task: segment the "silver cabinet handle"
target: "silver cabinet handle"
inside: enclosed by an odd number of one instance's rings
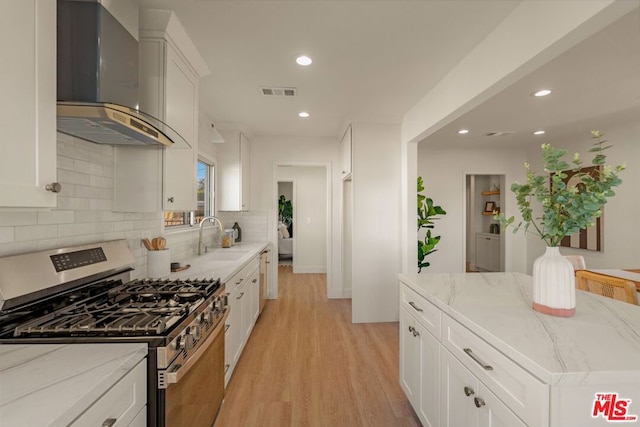
[[[238,300],[242,298],[244,294],[244,292],[242,292],[236,299]]]
[[[227,325],[229,324],[225,325],[225,333],[226,333],[228,329],[229,329],[231,325]]]
[[[45,190],[55,193],[59,193],[62,189],[62,187],[60,183],[54,182],[55,183],[48,184],[45,186]]]
[[[474,403],[477,408],[479,408],[483,406],[485,406],[485,402],[482,398],[478,397],[475,397],[474,399]]]
[[[473,388],[466,386],[464,388],[464,392],[466,396],[470,396],[474,394],[475,392]]]
[[[116,423],[117,419],[115,418],[108,418],[102,423],[102,427],[110,427],[114,425]]]
[[[253,279],[252,282],[252,283],[256,283],[257,281],[257,279]]]
[[[470,348],[463,348],[464,352],[468,355],[478,364],[485,370],[493,370],[492,366],[486,364],[475,355]]]
[[[423,312],[423,309],[422,309],[416,305],[413,301],[410,301],[409,303],[415,310],[419,312]]]
[[[410,333],[411,331],[414,337],[419,336],[420,336],[420,334],[414,327],[410,326],[409,325],[409,329]]]
[[[226,364],[224,370],[225,375],[228,371],[230,367],[230,365],[228,364]]]
[[[174,199],[175,200],[173,196],[169,197],[167,199],[168,202],[173,203],[174,203]]]

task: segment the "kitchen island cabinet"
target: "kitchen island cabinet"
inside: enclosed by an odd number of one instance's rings
[[[2,131],[2,155],[0,159],[0,207],[43,208],[55,208],[57,204],[56,192],[47,190],[47,186],[55,183],[57,175],[56,160],[56,2],[48,0],[8,0],[1,3],[0,13],[5,19],[1,20],[0,30],[3,58],[0,87],[4,102],[0,108],[0,127]]]
[[[112,343],[108,344],[6,344],[0,345],[0,426],[87,426],[91,425],[136,426],[146,425],[146,412],[147,368],[146,364],[147,348],[145,344]]]
[[[640,366],[637,361],[640,350],[640,307],[580,291],[576,295],[577,314],[571,318],[559,318],[541,314],[531,309],[531,277],[520,273],[445,274],[400,275],[400,307],[410,319],[416,319],[428,312],[433,336],[439,341],[440,365],[438,370],[440,395],[439,420],[435,425],[446,426],[485,426],[489,425],[549,427],[610,425],[608,417],[618,415],[606,409],[613,395],[619,401],[628,400],[624,416],[635,421],[640,414]],[[419,346],[403,343],[414,336],[408,328],[413,324],[401,323],[401,330],[400,382],[422,421],[426,425],[420,406],[412,397],[418,389],[415,385],[408,391],[403,379],[413,374],[419,377],[424,371],[433,372],[435,362],[418,353]],[[424,328],[416,329],[421,335],[431,333]],[[437,417],[437,409],[426,416]]]

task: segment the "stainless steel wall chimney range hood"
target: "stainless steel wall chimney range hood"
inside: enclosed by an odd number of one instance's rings
[[[184,139],[168,125],[157,119],[138,110],[138,41],[96,0],[57,0],[57,131],[95,143],[115,145],[161,146],[188,145]]]

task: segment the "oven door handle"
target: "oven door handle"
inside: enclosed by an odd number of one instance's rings
[[[176,366],[177,369],[170,372],[172,365],[167,370],[165,376],[167,384],[174,384],[179,382],[198,361],[212,344],[215,339],[220,333],[224,333],[223,329],[225,325],[225,322],[228,316],[228,310],[226,310],[224,317],[218,324],[205,341],[191,357],[187,360],[185,364]]]

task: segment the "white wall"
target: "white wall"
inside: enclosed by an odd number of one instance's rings
[[[639,113],[637,108],[635,112],[612,119],[603,119],[584,124],[584,134],[553,140],[551,134],[546,141],[557,147],[568,149],[567,160],[570,162],[573,152],[579,152],[586,165],[590,164],[592,156],[587,152],[593,142],[589,131],[597,129],[605,134],[605,139],[614,146],[606,151],[607,163],[613,165],[626,164],[627,169],[621,173],[622,185],[613,190],[617,193],[605,206],[603,218],[604,222],[604,252],[565,248],[560,248],[564,255],[577,254],[584,255],[587,267],[598,268],[638,268],[640,261],[638,246],[640,235],[637,224],[640,217],[640,199],[638,191],[640,187],[640,123],[637,118]],[[544,252],[544,243],[534,235],[529,235],[527,241],[527,270],[531,272],[533,261]],[[527,149],[527,158],[533,171],[542,171],[541,148],[537,145]]]
[[[295,251],[293,259],[293,273],[326,273],[327,259],[326,253],[327,243],[327,197],[326,168],[310,166],[304,167],[290,167],[278,166],[276,177],[278,181],[295,181],[295,195],[291,198],[294,202],[293,209],[293,229],[295,245]]]
[[[400,156],[400,125],[386,124],[352,123],[352,238],[352,322],[385,322],[398,320],[398,274],[400,270]]]
[[[340,167],[341,155],[337,138],[289,137],[264,137],[256,136],[251,141],[251,184],[252,188],[251,197],[251,209],[269,211],[269,224],[268,233],[269,239],[276,248],[277,242],[277,180],[275,176],[277,164],[282,164],[302,166],[327,166],[331,185],[329,189],[329,209],[331,213],[329,219],[330,223],[328,249],[329,257],[327,261],[327,297],[332,298],[343,298],[343,292],[341,272],[341,237],[340,226],[341,220],[339,208],[341,197]],[[277,274],[272,282],[277,286]],[[270,297],[276,297],[276,287]]]
[[[422,176],[425,184],[424,194],[430,197],[448,213],[437,222],[435,231],[436,235],[441,235],[441,240],[437,247],[438,251],[427,257],[431,264],[428,268],[422,269],[422,273],[464,272],[466,256],[465,241],[466,219],[466,174],[485,175],[505,175],[508,188],[513,181],[519,180],[521,183],[526,177],[523,165],[525,158],[525,150],[485,149],[481,150],[437,149],[430,148],[427,142],[418,144],[418,176]],[[505,271],[526,272],[526,243],[523,234],[514,235],[508,231],[504,236],[505,250]],[[517,207],[514,196],[509,192],[505,197],[503,211],[508,216],[518,214]],[[411,271],[416,271],[417,259],[410,261]],[[417,222],[414,214],[413,223]],[[415,182],[413,196],[415,198]]]

